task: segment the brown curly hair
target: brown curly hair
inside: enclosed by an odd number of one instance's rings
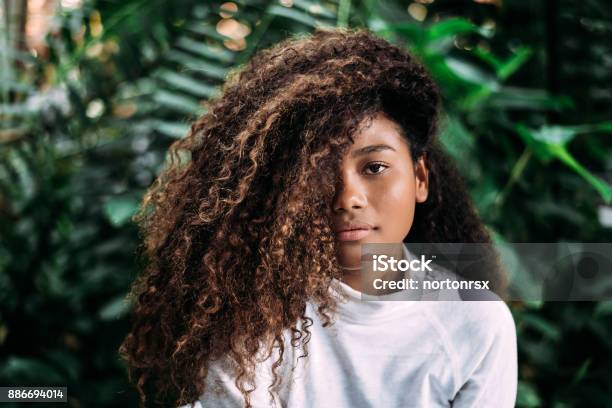
[[[284,346],[282,332],[292,331],[291,347],[303,347],[306,357],[312,319],[305,315],[306,301],[314,301],[326,325],[332,324],[335,304],[328,291],[333,278],[341,279],[331,221],[331,207],[338,179],[338,166],[361,119],[382,110],[405,130],[414,161],[425,152],[429,169],[429,194],[426,202],[417,204],[413,226],[404,242],[491,242],[454,165],[441,148],[436,137],[440,99],[438,89],[420,62],[404,50],[362,29],[317,29],[312,35],[288,39],[257,53],[241,70],[231,73],[219,96],[209,102],[209,111],[193,123],[188,136],[171,144],[169,163],[148,191],[135,218],[143,236],[144,271],[134,284],[130,296],[134,302],[133,326],[120,348],[120,355],[128,361],[130,380],[135,383],[142,407],[150,394],[179,405],[195,401],[204,391],[209,361],[217,356],[228,355],[236,362],[235,382],[248,407],[257,353]],[[503,276],[491,270],[481,270],[496,291],[504,286]],[[280,382],[275,371],[282,362],[282,352],[273,366],[274,381],[269,390]]]

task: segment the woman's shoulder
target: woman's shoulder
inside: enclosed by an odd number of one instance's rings
[[[517,358],[517,350],[516,327],[512,314],[507,304],[501,300],[491,301],[432,301],[424,302],[422,310],[427,315],[439,338],[444,345],[449,358],[455,380],[455,392],[483,365],[487,365],[486,371],[495,369],[493,361],[497,361],[503,366],[513,367]]]
[[[516,328],[513,316],[507,304],[493,293],[489,292],[491,297],[485,300],[428,301],[424,301],[427,305],[423,305],[424,313],[428,314],[433,321],[437,322],[440,327],[451,336],[462,338],[467,335],[474,340],[496,334],[516,334]]]
[[[488,289],[460,289],[447,289],[455,294],[453,296],[443,294],[432,298],[441,300],[425,301],[423,309],[424,313],[428,315],[433,324],[448,337],[455,348],[462,348],[461,343],[489,345],[497,338],[502,337],[512,339],[516,337],[516,328],[513,316],[509,307],[498,295]],[[447,280],[461,282],[462,278],[453,272],[443,268],[436,268],[434,280]]]

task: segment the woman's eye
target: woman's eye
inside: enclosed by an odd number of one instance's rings
[[[372,163],[367,165],[365,169],[367,174],[378,174],[384,171],[388,166],[385,165],[381,163]]]

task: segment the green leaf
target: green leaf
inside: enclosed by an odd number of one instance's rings
[[[488,106],[504,109],[548,110],[554,110],[559,111],[568,108],[572,108],[574,105],[570,98],[563,96],[552,96],[542,89],[533,89],[510,86],[501,86],[487,101]]]
[[[552,160],[554,156],[551,150],[547,144],[540,141],[535,138],[532,130],[521,124],[516,126],[517,134],[522,138],[525,143],[539,160],[544,163],[548,163]]]
[[[331,19],[335,19],[336,17],[335,13],[325,7],[323,3],[318,2],[314,2],[303,0],[293,0],[293,6],[301,9],[313,15],[319,16]]]
[[[431,25],[427,29],[427,39],[429,43],[436,41],[465,34],[476,33],[486,37],[492,37],[492,31],[480,27],[465,19],[459,18],[453,18],[440,21]]]
[[[139,206],[139,202],[133,198],[123,197],[116,197],[107,201],[104,205],[104,212],[108,220],[116,227],[123,226],[135,213]]]
[[[551,126],[545,126],[537,130],[532,130],[521,124],[515,126],[519,135],[534,153],[542,162],[546,163],[555,158],[559,160],[565,164],[586,180],[597,191],[607,204],[612,203],[612,187],[603,180],[595,176],[577,161],[569,152],[566,148],[567,143],[573,139],[577,133],[574,128],[569,127]]]
[[[220,47],[212,47],[200,41],[198,41],[186,36],[182,36],[177,41],[176,46],[199,56],[219,61],[225,63],[231,63],[234,59],[234,53]]]
[[[514,292],[513,295],[521,299],[538,299],[542,297],[542,288],[528,268],[524,264],[519,252],[516,247],[507,243],[498,233],[497,238],[496,249],[500,257],[500,260],[508,274],[510,285]]]
[[[190,124],[162,121],[155,121],[155,129],[165,135],[175,138],[181,138],[185,136],[188,132],[190,128]]]
[[[290,19],[311,27],[330,26],[329,24],[317,19],[302,11],[292,8],[283,7],[283,6],[274,5],[268,9],[268,14],[278,17],[282,17]]]
[[[499,90],[500,85],[494,76],[484,71],[479,67],[466,61],[450,57],[445,59],[446,65],[452,74],[458,79],[473,85],[465,90],[462,95],[457,95],[458,100],[457,105],[466,110],[470,110],[475,108],[486,100],[491,95]]]
[[[494,68],[498,78],[503,81],[507,79],[525,63],[532,54],[532,49],[528,47],[520,47],[512,56],[505,60],[502,60],[494,55],[489,51],[481,47],[477,47],[471,53]]]
[[[484,71],[475,65],[456,58],[449,57],[445,60],[447,65],[457,76],[465,81],[484,86],[492,91],[495,91],[499,89],[499,85],[496,78],[490,74]]]
[[[29,357],[24,357],[10,356],[4,364],[0,365],[0,378],[7,378],[18,383],[38,383],[38,385],[52,385],[65,383],[66,379],[56,368],[41,360]]]
[[[559,126],[542,126],[541,128],[534,131],[532,131],[533,138],[539,141],[549,144],[557,144],[563,146],[567,145],[576,135],[576,132],[572,129],[567,127]]]
[[[544,304],[544,301],[542,300],[526,300],[522,302],[525,304],[526,308],[533,310],[537,310],[541,309]]]
[[[35,190],[35,176],[27,160],[27,153],[16,149],[11,149],[8,153],[8,164],[17,175],[17,182],[15,186],[20,196],[25,202],[33,197]]]
[[[202,108],[197,99],[187,96],[163,90],[160,89],[154,93],[153,98],[159,104],[174,110],[185,113],[189,115],[194,114],[198,114],[202,112]]]
[[[340,0],[338,10],[338,14],[337,21],[336,25],[339,27],[348,27],[348,23],[350,14],[351,0]]]
[[[145,133],[150,132],[157,132],[172,138],[182,138],[188,134],[190,127],[189,123],[165,121],[152,119],[146,119],[134,124],[134,128],[139,132]]]
[[[612,301],[603,301],[598,303],[594,311],[594,316],[599,317],[604,316],[608,316],[612,315]]]
[[[0,80],[0,89],[8,90],[12,90],[18,92],[27,93],[37,90],[32,84],[21,82],[2,80]]]
[[[30,53],[25,51],[12,48],[0,47],[0,58],[7,58],[13,60],[17,62],[28,63],[33,63],[37,62],[36,58]]]
[[[230,39],[229,37],[223,35],[216,31],[215,26],[211,25],[206,21],[196,21],[188,24],[185,27],[186,30],[192,33],[204,36],[221,42]]]
[[[515,55],[500,64],[497,68],[497,73],[498,77],[502,80],[506,80],[508,78],[525,63],[532,53],[532,50],[528,47],[522,47],[516,51]]]
[[[524,381],[519,381],[517,389],[517,399],[516,403],[517,407],[524,407],[528,408],[541,406],[541,400],[536,390],[533,385],[528,383]]]
[[[383,36],[394,29],[392,24],[389,23],[378,15],[376,14],[369,14],[367,21],[367,28],[379,35]],[[411,23],[406,23],[406,25],[415,26],[415,24]]]
[[[37,114],[37,110],[31,106],[25,103],[12,103],[10,104],[0,104],[0,115],[15,116],[32,116]]]
[[[164,70],[156,72],[155,76],[170,85],[182,91],[187,92],[203,99],[208,99],[218,92],[218,87],[207,84],[201,80],[195,79],[187,75],[163,69]]]
[[[77,359],[76,355],[70,352],[65,349],[55,349],[46,353],[45,357],[57,367],[61,367],[68,378],[72,381],[78,381],[82,371],[82,362]]]
[[[590,124],[580,125],[569,127],[578,134],[592,133],[601,132],[612,132],[612,122],[604,122],[596,124]]]
[[[455,159],[462,170],[466,170],[463,174],[474,174],[477,170],[474,163],[470,158],[476,150],[475,147],[475,137],[464,125],[456,115],[448,115],[443,116],[441,130],[439,138],[448,153]]]
[[[100,309],[99,313],[99,317],[103,320],[113,320],[118,319],[122,317],[128,312],[130,307],[129,303],[124,296],[120,296],[113,299],[107,303]]]
[[[180,51],[174,49],[167,52],[166,57],[168,60],[176,62],[191,70],[202,73],[207,76],[215,79],[224,80],[228,70],[227,68],[214,64]]]
[[[612,204],[612,186],[611,186],[603,180],[594,175],[580,164],[575,159],[563,146],[555,146],[554,150],[555,154],[558,158],[586,180],[592,187],[596,189],[606,204]]]
[[[572,383],[575,384],[579,383],[586,375],[592,359],[591,358],[587,358],[577,371],[572,380]]]
[[[533,200],[528,200],[524,202],[525,208],[531,211],[533,215],[540,217],[547,217],[554,216],[565,220],[569,223],[572,223],[578,226],[583,225],[589,221],[582,212],[578,211],[572,206],[568,206],[563,203],[558,202],[549,197],[544,198],[538,197]]]
[[[534,314],[524,314],[522,318],[522,323],[526,326],[530,327],[541,334],[546,338],[552,341],[558,341],[561,337],[561,332],[559,328],[549,321],[544,319],[544,318]]]
[[[413,23],[411,22],[391,24],[379,18],[371,17],[368,21],[368,27],[374,32],[381,36],[388,36],[394,33],[398,33],[406,39],[412,47],[413,52],[422,55],[424,51],[426,39],[426,34],[425,30],[421,24]]]

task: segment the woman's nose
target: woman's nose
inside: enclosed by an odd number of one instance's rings
[[[336,194],[334,199],[333,208],[334,212],[348,211],[365,208],[367,205],[367,198],[362,185],[354,176],[347,175],[342,177],[342,179],[338,184],[336,188]]]

